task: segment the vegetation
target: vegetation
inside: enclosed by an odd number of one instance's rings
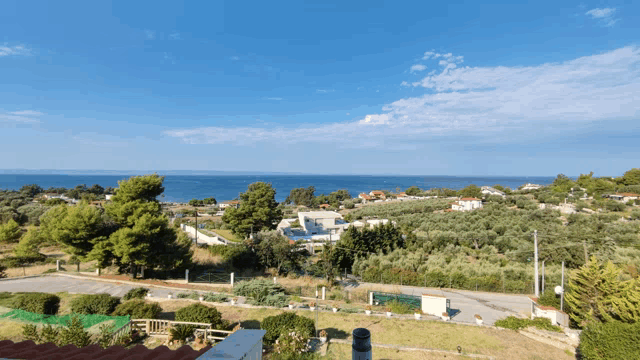
[[[38,333],[37,326],[28,324],[23,326],[23,335],[27,340],[31,340],[37,343],[47,343],[52,342],[58,346],[73,345],[79,348],[87,346],[91,343],[91,335],[85,330],[80,318],[73,316],[67,323],[65,327],[59,328],[55,328],[50,325],[46,325]]]
[[[189,202],[189,205],[194,206],[195,206],[216,205],[217,203],[216,199],[214,197],[210,197],[202,200],[195,199],[191,199]]]
[[[224,330],[229,326],[228,322],[222,319],[220,312],[216,308],[207,306],[200,304],[193,304],[176,311],[175,316],[176,321],[204,323],[211,324],[212,328]]]
[[[307,188],[295,188],[290,191],[290,193],[285,200],[285,204],[294,204],[297,206],[303,205],[301,206],[311,207],[314,205],[315,195],[314,196],[315,190],[315,186],[310,186]]]
[[[263,305],[268,306],[283,307],[288,304],[288,298],[285,294],[285,289],[279,284],[275,284],[267,279],[258,278],[246,281],[242,281],[236,284],[233,289],[233,294],[237,296],[243,296],[251,298],[251,302],[256,305]]]
[[[156,319],[162,310],[159,304],[155,302],[147,303],[143,300],[139,299],[133,299],[120,304],[116,307],[112,314],[114,316],[120,316],[129,315],[133,319]]]
[[[80,314],[94,314],[109,315],[113,313],[116,308],[120,303],[120,298],[112,296],[108,294],[94,294],[90,295],[82,295],[72,300],[71,307],[72,312]]]
[[[373,228],[368,228],[358,229],[352,226],[347,229],[341,236],[332,253],[332,263],[340,268],[351,268],[357,256],[358,257],[367,257],[369,254],[381,252],[386,253],[394,249],[404,247],[404,239],[401,232],[390,222],[385,225],[379,225]]]
[[[534,327],[543,330],[551,331],[556,332],[562,332],[562,329],[558,326],[552,325],[551,320],[546,318],[537,317],[533,319],[523,318],[519,318],[512,316],[510,316],[504,319],[497,320],[494,325],[497,327],[507,328],[508,329],[517,330],[524,329],[528,327]]]
[[[584,329],[580,335],[580,344],[578,350],[580,358],[592,360],[622,360],[638,358],[638,354],[640,354],[640,322],[631,324],[616,321],[607,323],[599,323],[595,322],[590,324]]]
[[[123,300],[128,301],[126,300],[137,299],[144,299],[144,297],[148,294],[149,290],[149,289],[141,287],[137,287],[130,290],[123,296]]]
[[[34,313],[41,314],[53,315],[57,313],[60,305],[60,298],[56,295],[44,293],[35,293],[22,293],[17,295],[13,300],[11,304],[11,307]]]
[[[14,219],[9,219],[6,224],[0,225],[0,243],[12,243],[18,241],[22,234],[21,230],[18,223]]]
[[[285,312],[278,315],[266,317],[261,323],[261,328],[266,331],[263,341],[267,344],[273,344],[281,335],[295,332],[300,335],[308,338],[314,336],[315,336],[315,329],[314,322],[312,319],[289,312]]]
[[[240,236],[247,237],[252,231],[269,230],[275,229],[278,223],[282,218],[282,213],[275,199],[276,191],[271,185],[263,182],[257,182],[249,185],[248,189],[245,193],[241,193],[239,197],[241,205],[237,208],[228,208],[221,219],[228,224],[233,233]]]

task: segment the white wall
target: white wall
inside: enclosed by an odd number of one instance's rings
[[[428,295],[422,294],[422,309],[423,313],[438,316],[438,317],[442,316],[442,313],[447,311],[447,301],[446,297]]]
[[[225,245],[228,244],[217,237],[218,236],[212,237],[204,234],[200,232],[198,232],[198,243],[205,243],[209,245]],[[193,238],[195,238],[196,231],[194,227],[189,226],[185,224],[181,224],[181,229],[186,232]]]

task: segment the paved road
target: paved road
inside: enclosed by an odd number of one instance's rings
[[[362,283],[355,285],[345,285],[346,290],[355,289],[373,289],[390,292],[400,292],[404,294],[416,295],[427,294],[441,295],[450,300],[450,305],[451,309],[457,309],[461,311],[453,317],[452,320],[472,323],[476,322],[473,315],[478,314],[483,318],[485,324],[492,325],[496,320],[515,314],[528,315],[531,310],[531,303],[528,297],[524,295],[520,295],[476,292],[459,290],[443,290],[436,288],[424,288],[394,285],[373,284],[369,283]]]
[[[122,296],[128,291],[133,288],[143,286],[142,284],[138,286],[99,281],[88,279],[81,279],[62,276],[46,276],[44,277],[38,277],[19,279],[6,280],[0,281],[0,291],[13,292],[44,292],[51,293],[62,292],[91,294],[106,293],[116,296]],[[153,297],[167,297],[170,292],[176,294],[183,291],[186,292],[190,290],[174,290],[151,287],[148,287]]]

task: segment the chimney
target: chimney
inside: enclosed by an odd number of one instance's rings
[[[353,330],[352,356],[352,360],[372,360],[372,355],[371,336],[370,331],[365,328],[357,328]]]

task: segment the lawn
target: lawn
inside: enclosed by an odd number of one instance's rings
[[[459,345],[464,352],[495,356],[499,359],[507,358],[520,360],[531,359],[571,359],[563,350],[532,340],[511,330],[502,330],[434,321],[424,321],[389,319],[382,317],[351,314],[318,313],[318,330],[326,330],[331,338],[351,340],[351,333],[355,328],[363,327],[372,331],[372,343],[401,345],[444,350],[456,350]],[[239,322],[244,329],[258,329],[261,322],[265,317],[282,313],[283,310],[233,307],[235,306],[217,306],[223,318],[233,323]],[[380,355],[374,356],[392,359],[440,359],[437,354],[401,352],[396,354],[395,350],[374,348]],[[164,317],[171,318],[174,311],[191,303],[171,301],[162,303]],[[313,318],[313,312],[301,309],[297,314]],[[342,357],[341,345],[337,345],[336,359],[351,357]]]
[[[242,239],[236,236],[229,230],[226,230],[217,229],[213,230],[208,230],[214,232],[226,239],[230,241],[236,242],[240,242],[243,240]]]

